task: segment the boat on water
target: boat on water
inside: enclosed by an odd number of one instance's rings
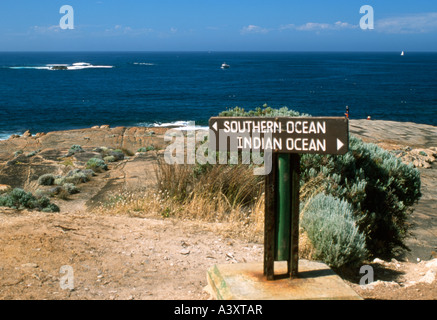
[[[401,53],[401,56],[404,56],[405,54],[405,52],[403,50]]]
[[[221,66],[222,69],[227,69],[231,67],[227,64],[225,63],[224,62]]]

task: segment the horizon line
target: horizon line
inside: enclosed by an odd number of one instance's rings
[[[0,53],[386,53],[399,52],[403,51],[413,53],[437,53],[437,51],[427,50],[406,50],[400,49],[398,50],[0,50]]]

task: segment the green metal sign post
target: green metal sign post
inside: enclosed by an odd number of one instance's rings
[[[264,274],[268,280],[274,280],[274,261],[288,261],[286,277],[296,277],[298,273],[299,227],[299,199],[300,155],[296,154],[273,154],[273,164],[271,173],[265,177],[265,223],[264,256]]]
[[[345,154],[348,150],[349,131],[347,118],[294,118],[288,117],[270,118],[258,117],[254,118],[242,117],[218,117],[209,119],[210,132],[215,133],[215,139],[209,139],[216,151],[249,151],[271,152],[272,160],[271,170],[265,177],[265,218],[264,241],[264,276],[269,280],[285,277],[298,277],[299,220],[300,154],[306,153],[321,154]],[[283,275],[275,275],[274,269],[275,261],[287,261],[287,273]]]
[[[290,255],[290,242],[291,220],[290,214],[291,210],[291,203],[290,199],[292,186],[291,179],[290,156],[287,154],[279,154],[278,161],[277,198],[278,207],[276,213],[277,217],[276,220],[276,251],[275,260],[280,261],[289,259]]]

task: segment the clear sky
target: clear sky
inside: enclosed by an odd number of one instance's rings
[[[297,1],[291,0],[0,0],[0,51],[210,51],[409,51],[437,51],[437,0],[301,0]],[[363,30],[360,26],[360,19],[365,15],[359,13],[362,5],[371,5],[374,10],[374,30]],[[59,12],[62,5],[70,5],[74,10],[74,29],[62,29],[59,22],[64,15]]]

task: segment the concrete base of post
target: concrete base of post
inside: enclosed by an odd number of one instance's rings
[[[326,265],[322,263],[305,260],[299,260],[299,277],[292,279],[280,276],[287,273],[287,262],[275,262],[275,281],[267,281],[263,273],[263,263],[227,264],[215,265],[207,271],[207,277],[209,286],[209,290],[215,300],[221,300],[362,300],[362,298],[353,290],[336,274]]]

